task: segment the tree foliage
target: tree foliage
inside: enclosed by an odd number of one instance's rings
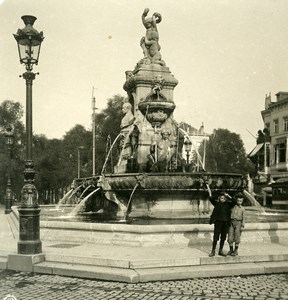
[[[9,157],[9,150],[6,144],[5,139],[5,133],[8,127],[12,126],[14,134],[14,143],[12,148],[11,165],[11,175],[14,193],[19,194],[23,184],[23,179],[22,170],[24,166],[23,160],[24,152],[24,143],[25,137],[24,126],[21,120],[23,113],[23,108],[21,104],[17,102],[10,100],[6,100],[1,103],[0,108],[0,174],[3,174],[0,178],[0,196],[3,203],[3,201],[8,177]]]
[[[110,147],[120,132],[120,126],[121,120],[123,116],[121,109],[124,102],[125,102],[125,98],[119,95],[116,95],[109,99],[107,104],[107,108],[98,114],[96,116],[96,167],[97,173],[101,172],[107,153]],[[116,165],[115,164],[118,158],[117,147],[113,147],[113,150],[109,159],[109,163],[107,163],[107,170],[112,171],[112,165]]]
[[[208,141],[202,143],[199,151],[203,158],[205,147],[206,168],[207,172],[234,173],[246,174],[251,172],[253,168],[247,158],[243,142],[239,134],[231,132],[227,129],[214,129],[213,134],[211,134]]]
[[[80,153],[81,177],[88,177],[92,176],[93,170],[93,148],[92,129],[88,130],[80,124],[77,124],[65,134],[62,139],[55,139],[49,140],[44,136],[38,135],[34,137],[35,159],[35,168],[37,171],[37,188],[42,197],[47,197],[44,192],[51,189],[58,190],[65,187],[68,187],[77,176],[78,170],[78,150]],[[120,131],[120,124],[122,116],[121,108],[125,98],[117,95],[108,100],[106,108],[95,116],[95,128],[96,134],[95,138],[96,144],[96,153],[95,157],[96,165],[96,174],[100,174],[104,163],[107,151],[107,137],[110,136],[112,142],[116,138]],[[117,154],[114,149],[114,159],[112,162],[116,163],[117,159]],[[79,150],[79,147],[84,148]]]

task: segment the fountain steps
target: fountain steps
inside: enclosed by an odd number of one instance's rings
[[[229,257],[217,257],[212,259],[206,257],[189,259],[157,260],[120,261],[114,260],[100,260],[77,256],[73,257],[69,256],[50,255],[46,254],[45,257],[46,261],[38,264],[34,265],[34,272],[67,276],[87,278],[91,278],[101,280],[117,281],[130,283],[141,282],[165,280],[174,280],[205,277],[214,277],[231,276],[287,272],[288,268],[288,252],[286,255],[258,256],[260,257],[239,256],[235,258]]]
[[[7,264],[8,256],[9,252],[1,250],[0,253],[0,269],[5,269],[7,268]]]
[[[138,269],[161,268],[183,267],[205,265],[233,264],[250,263],[273,262],[279,262],[288,261],[288,250],[287,254],[255,255],[243,255],[235,257],[229,256],[223,257],[218,256],[211,258],[207,256],[197,257],[176,258],[150,259],[145,258],[145,259],[105,259],[86,256],[45,253],[45,263],[61,263],[75,265],[89,265],[103,267],[127,269]]]
[[[240,275],[288,272],[288,223],[248,223],[243,234],[243,243],[241,243],[239,257],[224,257],[216,256],[212,258],[207,257],[211,246],[212,226],[207,224],[163,225],[151,225],[145,226],[121,224],[97,224],[57,222],[49,222],[49,226],[42,223],[41,234],[41,239],[43,243],[43,253],[34,259],[22,255],[8,255],[13,251],[0,252],[0,268],[15,270],[21,265],[21,271],[31,271],[39,273],[52,274],[126,282],[141,282],[157,280],[171,280],[203,277],[236,276]],[[16,239],[13,246],[17,240],[18,214],[11,213],[7,219]],[[103,231],[108,235],[109,239],[101,242]],[[15,260],[24,258],[25,262],[16,264]],[[110,240],[113,234],[114,239]]]

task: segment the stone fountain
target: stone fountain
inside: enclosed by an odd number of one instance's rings
[[[41,258],[22,256],[23,263],[19,264],[19,256],[10,255],[5,266],[13,270],[35,272],[129,282],[138,282],[158,280],[179,280],[192,277],[234,275],[287,271],[287,236],[288,227],[286,214],[282,223],[273,222],[255,223],[255,211],[252,215],[252,222],[247,222],[241,243],[249,245],[249,255],[237,257],[212,259],[207,257],[207,249],[210,250],[213,227],[203,221],[193,223],[191,218],[207,217],[211,209],[206,188],[208,183],[214,195],[224,190],[231,195],[246,188],[246,179],[238,174],[225,174],[209,173],[205,171],[205,166],[198,154],[197,160],[201,162],[201,169],[194,170],[188,159],[183,157],[183,146],[193,144],[188,133],[181,129],[173,117],[175,106],[173,93],[178,83],[161,57],[157,26],[162,19],[160,14],[154,13],[151,18],[147,18],[149,10],[145,9],[141,19],[147,31],[140,43],[145,57],[139,61],[133,71],[127,71],[124,89],[128,95],[128,102],[123,104],[123,116],[119,135],[112,144],[111,150],[118,143],[121,149],[120,156],[112,174],[105,172],[108,154],[101,173],[90,178],[75,179],[71,189],[63,199],[67,206],[61,204],[57,207],[41,206],[41,239],[45,247]],[[17,207],[12,207],[12,212],[9,216],[9,225],[15,236],[19,234],[19,216]],[[259,243],[260,255],[250,255],[254,251],[252,243]],[[70,199],[74,203],[74,197],[81,202],[71,211]],[[82,209],[95,219],[91,221],[83,218],[86,213],[80,213]],[[265,244],[271,245],[272,252],[265,255]],[[100,214],[109,216],[103,222],[97,221]]]
[[[133,71],[126,71],[126,80],[123,87],[128,96],[128,102],[124,103],[122,108],[124,115],[121,124],[120,133],[117,139],[121,149],[119,159],[113,174],[102,173],[97,179],[97,187],[100,187],[105,200],[114,203],[113,209],[118,217],[128,217],[171,218],[185,218],[198,217],[209,213],[211,209],[206,188],[206,183],[210,184],[212,192],[216,193],[225,190],[232,195],[246,187],[246,181],[240,174],[226,174],[206,173],[203,164],[200,172],[192,172],[183,155],[183,144],[188,141],[192,144],[188,133],[181,129],[173,117],[173,113],[176,107],[173,94],[174,90],[178,83],[177,79],[173,75],[160,54],[159,35],[157,26],[162,20],[160,13],[153,13],[152,17],[147,17],[150,9],[145,9],[142,15],[142,22],[147,31],[140,41],[144,56],[136,65]],[[91,182],[85,178],[86,184],[81,180],[75,180],[75,187],[83,184],[83,191]],[[92,191],[88,188],[87,193]],[[103,170],[105,170],[105,161]]]

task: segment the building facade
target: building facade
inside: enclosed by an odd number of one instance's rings
[[[288,151],[287,147],[288,133],[288,92],[278,92],[276,95],[276,101],[274,102],[271,101],[271,95],[266,96],[265,103],[265,109],[261,113],[265,128],[269,132],[270,138],[268,141],[264,141],[263,147],[265,146],[262,152],[266,153],[266,161],[264,167],[264,172],[270,174],[274,180],[279,178],[288,176]]]
[[[193,171],[198,171],[205,170],[205,153],[206,151],[204,143],[204,152],[203,156],[200,156],[199,152],[199,148],[203,141],[205,141],[209,140],[209,136],[208,134],[204,132],[204,126],[203,122],[199,129],[197,129],[188,124],[184,122],[179,123],[179,128],[184,130],[183,131],[187,134],[186,138],[187,137],[191,143],[188,147],[185,144],[185,140],[184,142],[184,146],[182,149],[182,157],[187,157],[187,164],[192,164],[193,166]]]
[[[278,92],[276,95],[276,101],[271,101],[271,95],[266,96],[265,101],[265,109],[261,113],[265,129],[263,131],[259,130],[256,147],[252,150],[248,156],[254,163],[258,174],[253,181],[258,189],[254,189],[256,193],[262,193],[265,200],[270,192],[271,198],[271,204],[284,208],[288,207],[288,150],[287,146],[288,134],[288,92]],[[263,206],[267,205],[266,201],[263,200]]]

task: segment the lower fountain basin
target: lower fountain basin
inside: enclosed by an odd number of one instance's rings
[[[209,197],[206,184],[208,183],[213,193],[218,193],[222,191],[228,192],[232,198],[235,193],[243,190],[246,187],[247,183],[244,177],[238,174],[230,174],[202,173],[136,173],[103,175],[100,179],[98,183],[108,200],[118,204],[118,209],[117,214],[120,216],[138,217],[161,218],[165,218],[169,219],[198,217],[204,215],[208,215],[211,211],[212,207],[208,199]]]
[[[41,206],[41,215],[40,219],[41,235],[41,240],[46,241],[66,241],[70,243],[91,243],[117,245],[122,245],[138,247],[165,245],[169,246],[176,245],[201,245],[205,244],[210,246],[213,235],[213,225],[205,224],[205,218],[197,224],[188,223],[187,219],[183,225],[182,220],[174,221],[174,224],[162,224],[163,220],[159,220],[158,224],[153,220],[154,224],[145,223],[144,227],[142,223],[128,224],[115,223],[83,222],[82,215],[72,218],[67,218],[67,214],[72,210],[68,207],[63,207],[63,211],[55,212],[55,207],[47,206]],[[258,214],[256,210],[252,208],[247,208],[247,221],[241,239],[241,243],[250,243],[254,242],[271,243],[288,243],[288,234],[287,212],[274,212],[263,214]],[[14,221],[18,228],[19,218],[17,207],[12,207],[12,212],[10,215]]]

